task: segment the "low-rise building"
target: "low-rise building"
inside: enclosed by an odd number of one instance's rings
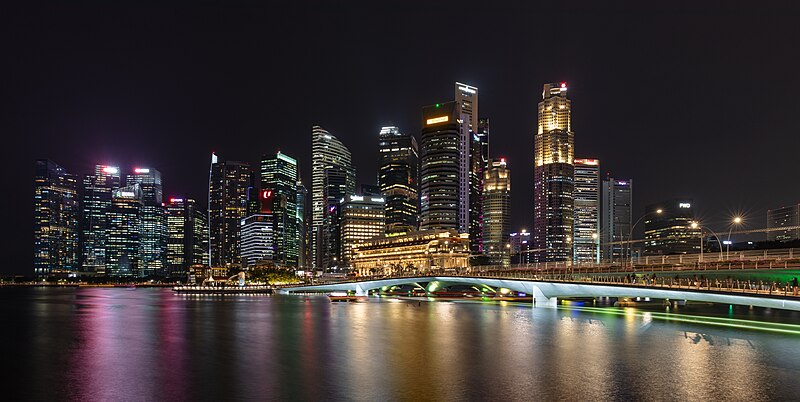
[[[452,269],[468,267],[470,254],[468,233],[460,234],[454,230],[430,230],[413,232],[396,236],[379,236],[358,244],[353,250],[353,268],[360,275],[387,274],[405,272],[415,272],[419,273],[437,269]]]

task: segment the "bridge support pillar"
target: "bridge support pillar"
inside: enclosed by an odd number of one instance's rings
[[[553,308],[557,307],[557,297],[548,297],[543,294],[539,288],[534,286],[532,289],[532,298],[534,307],[546,307]]]
[[[355,295],[358,296],[366,296],[368,295],[366,290],[359,284],[357,284],[355,288]]]

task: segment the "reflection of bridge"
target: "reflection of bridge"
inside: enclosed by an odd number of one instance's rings
[[[427,293],[453,285],[472,285],[495,292],[504,289],[532,296],[533,305],[556,306],[558,297],[637,297],[683,301],[687,300],[725,304],[747,305],[800,311],[800,298],[793,295],[794,289],[787,284],[759,283],[750,281],[677,279],[668,277],[631,278],[627,276],[614,276],[610,275],[558,277],[550,275],[541,275],[530,272],[510,272],[497,276],[484,273],[471,273],[460,275],[426,275],[389,277],[280,288],[279,293],[300,293],[346,291],[361,296],[377,290],[386,290],[396,286],[409,285],[422,289]]]

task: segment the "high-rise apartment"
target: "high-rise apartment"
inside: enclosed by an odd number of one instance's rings
[[[113,192],[120,188],[120,167],[104,165],[96,165],[94,173],[83,176],[83,186],[81,224],[81,264],[82,270],[103,276],[106,272],[107,257],[106,259],[107,238],[110,220]]]
[[[298,165],[295,159],[279,151],[277,154],[264,156],[261,162],[261,192],[268,190],[271,194],[269,210],[275,220],[274,227],[275,246],[273,258],[283,266],[296,268],[298,264],[299,248],[297,195]]]
[[[574,134],[571,127],[571,102],[567,97],[567,83],[550,83],[544,85],[542,100],[538,105],[538,128],[534,140],[534,217],[533,244],[535,261],[572,261],[572,239],[574,227],[574,201],[573,197],[574,187]]]
[[[241,220],[246,217],[248,204],[248,190],[252,185],[252,174],[249,164],[243,162],[227,161],[220,161],[216,154],[212,154],[209,181],[209,221],[210,267],[240,267]]]
[[[138,276],[145,277],[155,275],[162,275],[166,273],[166,256],[167,238],[166,217],[163,205],[163,190],[161,174],[157,169],[136,167],[131,174],[126,175],[126,187],[138,183],[142,193],[142,204],[140,212],[140,227],[139,231],[140,251],[140,259]]]
[[[166,213],[168,241],[166,253],[167,277],[178,277],[186,274],[191,265],[206,265],[208,261],[208,241],[207,212],[198,205],[195,200],[188,198],[170,198],[165,206]]]
[[[484,172],[483,187],[483,232],[482,236],[484,253],[488,255],[492,264],[509,265],[511,252],[509,237],[511,230],[511,206],[510,202],[511,190],[510,170],[504,157],[490,162],[489,168]]]
[[[625,242],[630,240],[632,220],[632,179],[617,179],[609,177],[602,181],[601,226],[602,260],[610,262],[627,261],[631,258],[631,246]]]
[[[332,265],[332,256],[338,249],[338,234],[333,227],[335,222],[336,205],[345,195],[355,193],[355,170],[352,165],[351,153],[340,140],[321,127],[315,125],[312,129],[312,198],[311,253],[313,257],[313,267],[317,269],[327,268]]]
[[[599,217],[600,201],[599,159],[574,159],[574,221],[573,242],[574,252],[573,261],[577,263],[585,263],[600,262],[600,238],[599,229],[600,221]]]
[[[415,137],[409,134],[402,133],[398,127],[382,127],[379,134],[379,163],[378,182],[385,204],[386,233],[391,234],[408,232],[417,230],[418,224],[418,149]]]
[[[79,271],[79,251],[78,236],[80,212],[77,191],[78,186],[76,177],[66,172],[64,168],[49,160],[41,159],[35,162],[34,183],[34,275],[38,277],[45,277],[53,273],[65,273]]]

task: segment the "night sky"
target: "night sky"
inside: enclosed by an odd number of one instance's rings
[[[749,229],[766,226],[765,210],[800,201],[798,182],[800,147],[800,8],[758,2],[759,8],[736,7],[696,9],[673,2],[659,9],[590,6],[526,7],[471,8],[461,2],[431,3],[390,2],[356,7],[286,3],[203,1],[166,7],[157,2],[25,2],[2,12],[2,92],[8,103],[2,112],[6,190],[2,196],[5,239],[0,273],[32,271],[33,160],[48,157],[75,174],[89,173],[95,163],[155,167],[163,173],[165,196],[188,195],[205,203],[210,154],[213,150],[225,159],[257,162],[262,154],[282,151],[299,159],[305,183],[310,184],[311,125],[319,124],[333,133],[352,150],[360,184],[376,182],[377,134],[382,125],[397,125],[404,131],[419,134],[421,106],[452,99],[455,80],[479,87],[479,115],[491,117],[491,157],[507,157],[512,171],[513,229],[532,228],[532,157],[537,104],[544,83],[566,81],[572,101],[576,156],[600,158],[603,175],[634,179],[634,220],[643,213],[645,204],[675,197],[692,197],[703,224],[722,231],[732,213],[745,213]]]

